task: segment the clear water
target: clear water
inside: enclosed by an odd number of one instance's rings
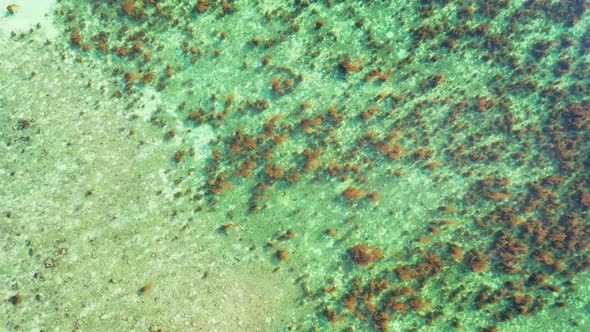
[[[161,331],[452,331],[590,331],[588,273],[590,185],[588,181],[590,108],[590,22],[585,1],[184,1],[16,1],[0,1],[0,226],[0,330]]]

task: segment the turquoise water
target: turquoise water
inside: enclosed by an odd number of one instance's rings
[[[590,331],[588,278],[590,185],[588,180],[590,108],[590,22],[585,1],[148,1],[96,1],[65,0],[40,3],[25,1],[3,2],[0,24],[0,191],[0,258],[0,330],[160,331],[454,331]]]

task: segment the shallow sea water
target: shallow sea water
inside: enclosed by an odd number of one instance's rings
[[[54,1],[0,1],[0,331],[590,331],[590,226],[588,214],[590,207],[590,4],[586,1],[462,1],[440,0],[326,1],[68,0]]]

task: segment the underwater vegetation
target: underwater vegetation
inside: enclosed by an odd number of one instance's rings
[[[257,244],[278,268],[291,269],[303,293],[300,305],[313,308],[314,317],[285,327],[291,330],[387,331],[466,330],[498,331],[515,319],[522,322],[548,310],[564,310],[581,300],[577,295],[590,269],[590,143],[590,22],[587,1],[432,0],[410,1],[294,1],[120,0],[99,1],[61,0],[55,12],[66,33],[62,42],[74,51],[77,63],[93,62],[113,73],[109,98],[127,98],[129,117],[143,122],[137,114],[146,93],[157,92],[164,100],[145,120],[160,133],[163,145],[182,139],[188,130],[210,125],[215,135],[204,157],[187,141],[169,157],[175,201],[185,202],[196,215],[213,212],[229,217],[219,221],[216,237],[225,242],[249,224],[261,219],[276,235]],[[326,249],[323,272],[314,271],[315,262],[307,261],[306,246],[310,241]],[[427,178],[432,184],[427,191],[438,198],[412,193],[415,176]],[[288,210],[286,225],[265,217],[280,209]],[[152,280],[137,288],[140,295],[155,292],[158,283]],[[16,306],[29,299],[17,292],[8,300]],[[288,209],[278,203],[284,196],[293,201]],[[29,120],[21,119],[17,130],[28,130]],[[590,321],[564,323],[574,329]],[[202,157],[205,166],[195,169]],[[131,128],[129,136],[140,135]]]

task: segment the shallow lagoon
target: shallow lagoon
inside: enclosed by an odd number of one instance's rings
[[[371,331],[477,331],[582,331],[589,328],[588,249],[590,195],[588,177],[590,23],[584,1],[420,1],[109,1],[62,0],[57,2],[1,1],[0,34],[0,181],[1,293],[0,315],[3,330],[34,330]]]

